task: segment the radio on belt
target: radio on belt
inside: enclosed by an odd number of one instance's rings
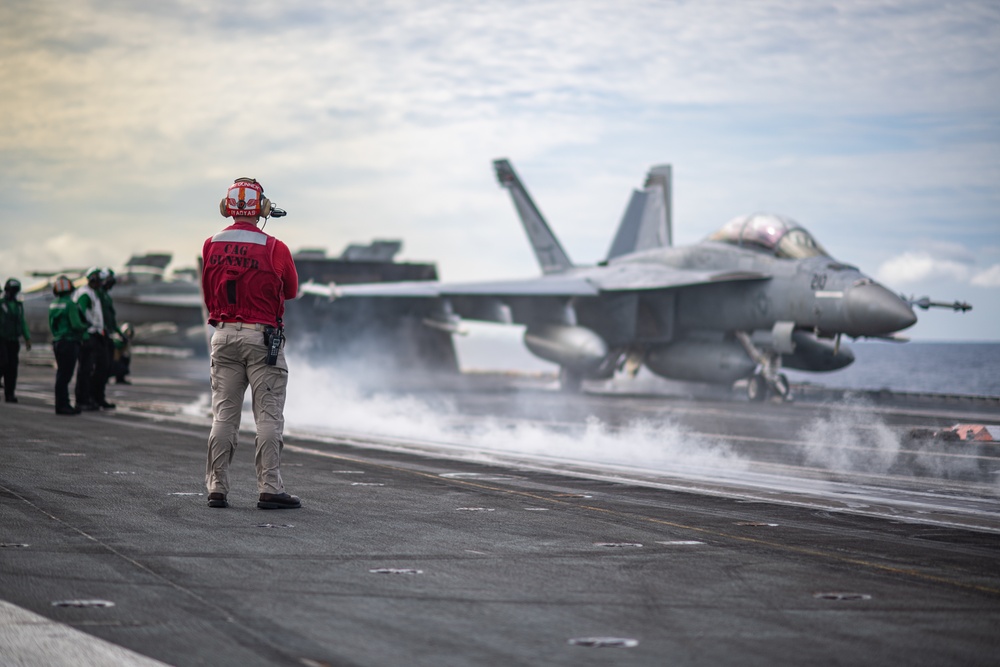
[[[265,327],[263,336],[265,345],[268,349],[267,356],[265,362],[268,365],[276,365],[278,355],[282,344],[284,340],[283,329],[281,325],[282,319],[277,318],[278,327]]]

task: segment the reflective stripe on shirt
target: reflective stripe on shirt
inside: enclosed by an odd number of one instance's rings
[[[212,237],[212,242],[226,242],[249,243],[261,245],[266,245],[268,236],[262,232],[256,231],[232,229],[228,229],[219,232]]]
[[[105,327],[102,308],[95,292],[89,285],[82,285],[74,291],[72,298],[78,305],[82,294],[86,294],[91,305],[83,313],[85,321],[89,324],[88,330],[93,333],[99,333],[103,335]]]

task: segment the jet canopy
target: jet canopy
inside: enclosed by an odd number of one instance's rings
[[[800,259],[818,256],[829,256],[825,250],[813,237],[809,232],[792,219],[774,214],[759,213],[732,219],[716,232],[709,236],[706,240],[719,242],[773,253],[777,258],[792,259]]]

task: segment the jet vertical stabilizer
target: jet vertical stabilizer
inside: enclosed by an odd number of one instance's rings
[[[494,160],[494,165],[497,177],[501,185],[509,190],[516,209],[528,236],[540,265],[544,274],[558,273],[573,267],[572,263],[551,230],[507,159]]]
[[[655,166],[648,172],[645,187],[652,194],[658,194],[662,201],[663,211],[663,217],[657,230],[661,235],[662,241],[661,246],[672,246],[672,166],[668,164]]]
[[[652,168],[647,176],[644,189],[634,191],[620,223],[611,247],[607,256],[608,260],[634,252],[672,245],[672,212],[671,201],[672,189],[670,165],[661,165]]]

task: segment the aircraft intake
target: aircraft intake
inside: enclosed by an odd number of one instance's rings
[[[737,341],[715,341],[683,340],[671,344],[650,349],[645,358],[645,365],[653,372],[663,377],[679,380],[714,383],[731,383],[753,374],[756,365]]]
[[[546,324],[529,327],[524,333],[524,342],[529,351],[540,358],[583,373],[589,373],[596,370],[608,355],[608,346],[597,333],[585,327],[556,324]]]

